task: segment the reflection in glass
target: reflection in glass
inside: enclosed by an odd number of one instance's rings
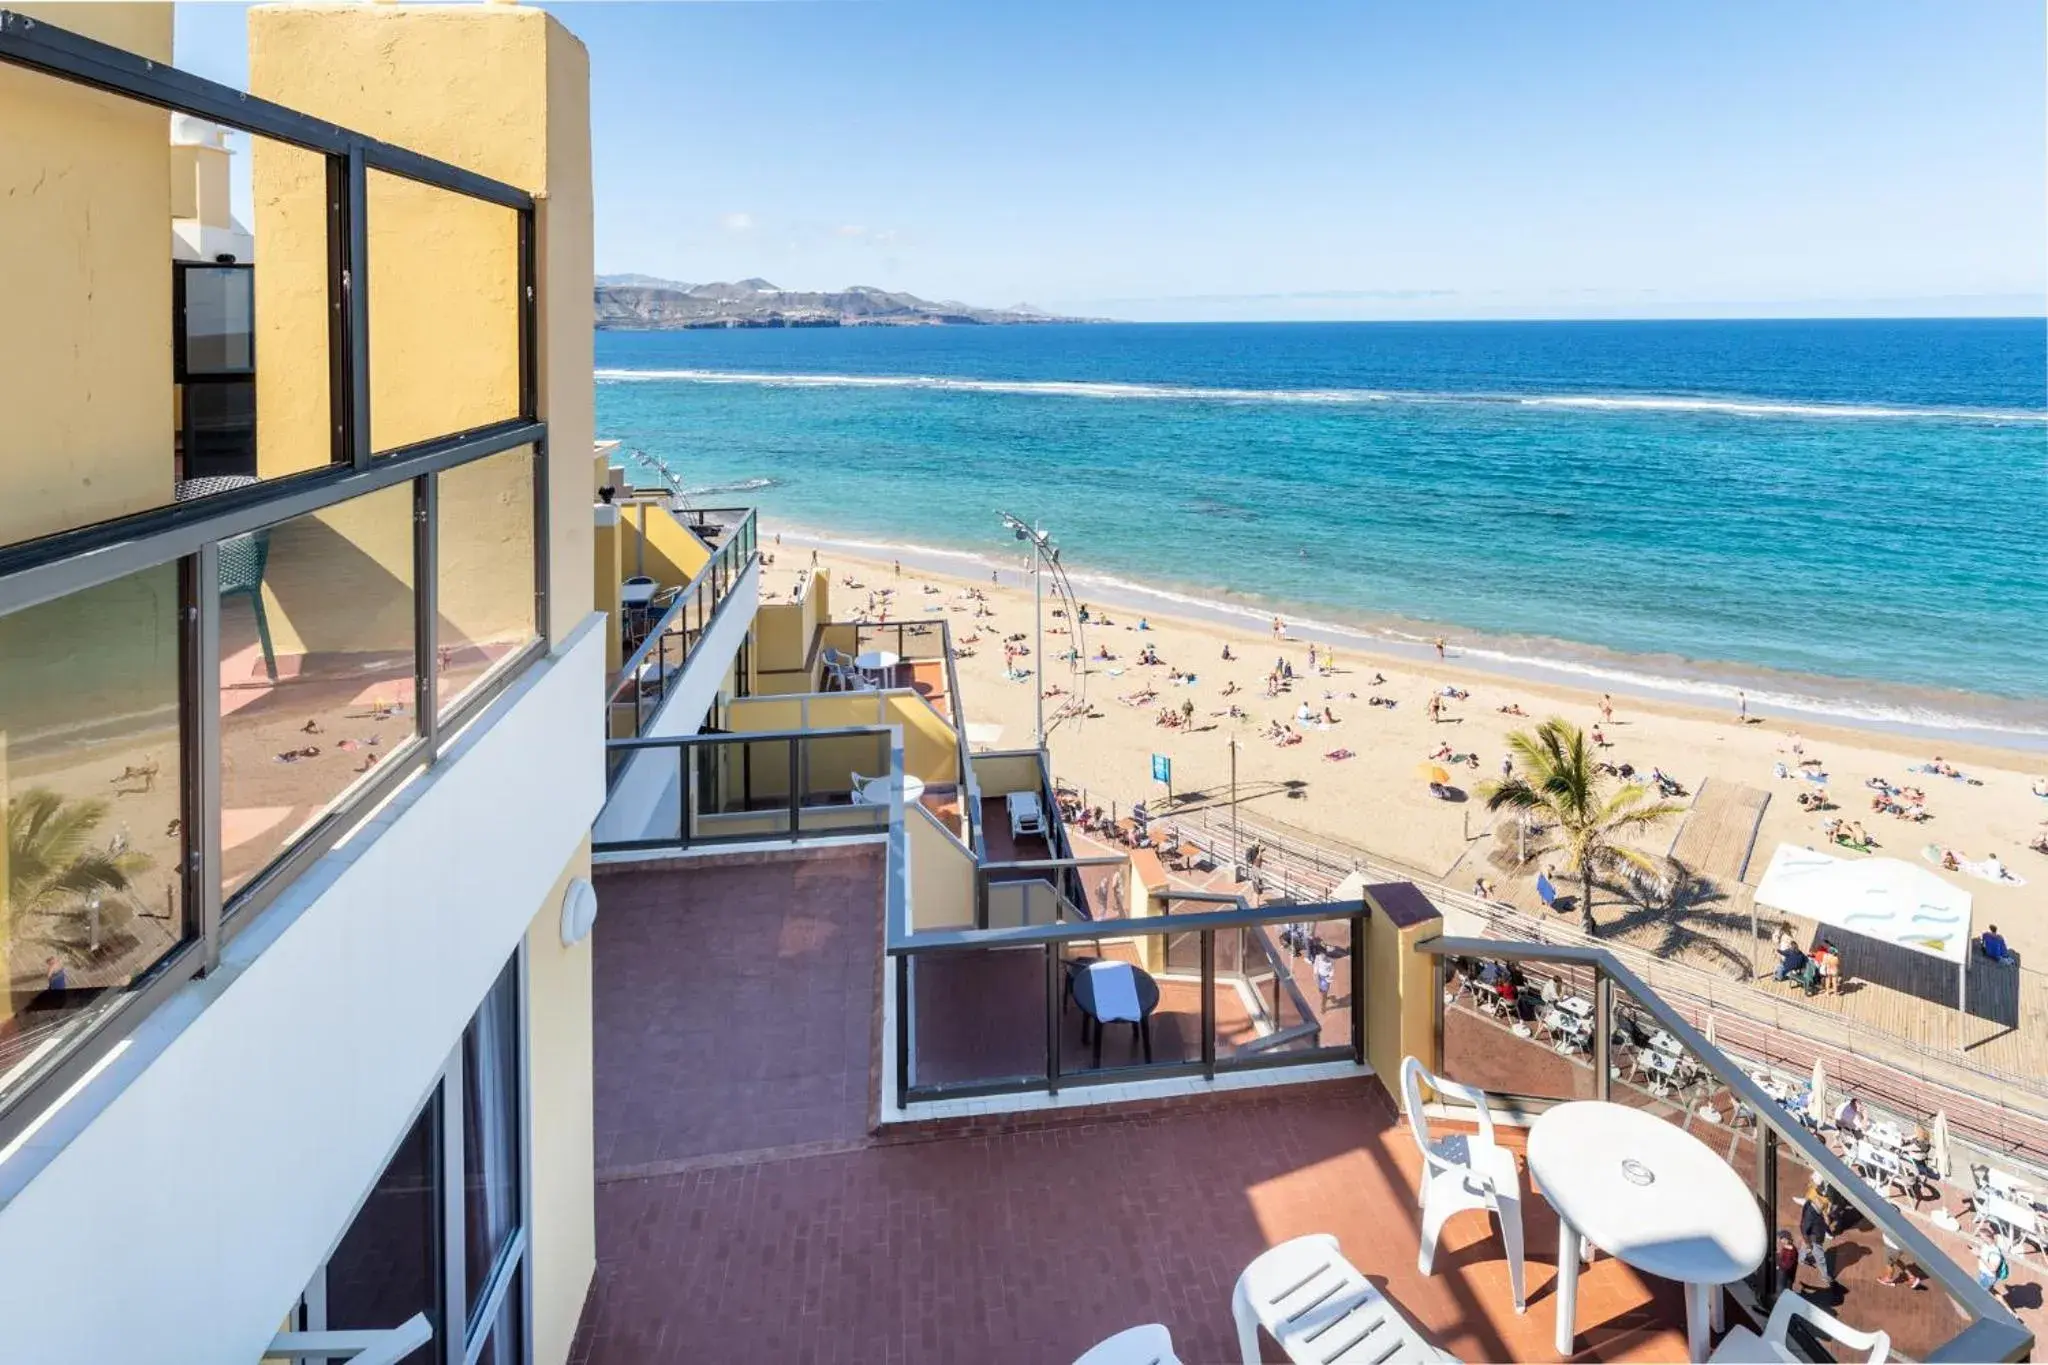
[[[436,1359],[443,1326],[440,1265],[439,1096],[438,1091],[404,1138],[328,1262],[326,1269],[326,1326],[333,1330],[393,1328],[423,1311],[434,1328],[435,1339],[404,1357],[404,1365],[423,1365]]]
[[[403,483],[227,542],[221,548],[220,676],[223,892],[230,895],[271,862],[379,763],[388,761],[415,736],[412,487]]]
[[[463,1133],[466,1284],[471,1313],[480,1307],[489,1274],[519,1225],[519,1133],[518,980],[516,958],[505,966],[463,1036]]]
[[[369,283],[372,445],[379,452],[519,416],[519,294],[518,217],[514,210],[372,169],[368,178]]]
[[[252,266],[181,265],[184,366],[180,378],[246,372],[253,367],[253,295],[254,275]]]
[[[438,477],[437,546],[438,617],[435,636],[440,674],[437,689],[438,703],[443,710],[537,636],[535,578],[535,468],[532,447],[520,447],[442,472]]]
[[[477,1360],[477,1365],[523,1365],[526,1359],[522,1346],[524,1314],[523,1307],[523,1269],[513,1272],[512,1281],[497,1313],[489,1328],[489,1335]]]
[[[168,564],[0,618],[0,801],[5,801],[6,837],[0,882],[0,960],[8,973],[0,1002],[0,1089],[84,1022],[92,1005],[120,991],[190,935],[179,870],[184,850],[179,704],[178,570]]]

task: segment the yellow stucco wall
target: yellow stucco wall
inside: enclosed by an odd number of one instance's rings
[[[1355,873],[1336,888],[1334,900],[1365,899],[1369,908],[1366,950],[1366,1057],[1397,1106],[1401,1104],[1399,1070],[1404,1057],[1414,1055],[1433,1071],[1440,1067],[1437,1021],[1440,1004],[1437,994],[1435,958],[1417,948],[1442,934],[1441,918],[1399,927],[1367,890],[1364,876]]]
[[[971,853],[920,805],[906,811],[912,927],[916,931],[971,927],[974,921],[975,863]]]
[[[531,1089],[533,1301],[536,1362],[566,1360],[595,1263],[592,938],[566,948],[560,938],[560,904],[570,878],[590,876],[590,846],[587,838],[535,915],[527,933],[528,1078]]]
[[[0,544],[18,541],[169,503],[174,478],[171,306],[169,117],[166,111],[7,66],[0,74],[0,299],[10,323],[0,333]],[[163,62],[172,54],[172,13],[168,4],[16,4],[27,15]]]
[[[626,539],[620,560],[625,573],[643,572],[664,586],[679,587],[693,580],[711,559],[712,551],[695,533],[675,519],[663,506],[642,504],[624,510],[622,531]]]
[[[996,753],[971,755],[976,782],[984,798],[1001,797],[1017,791],[1038,791],[1042,785],[1042,774],[1035,754]],[[1134,907],[1141,903],[1141,898],[1134,897],[1131,903]]]
[[[551,627],[558,640],[591,608],[594,564],[586,465],[592,441],[591,225],[587,55],[575,37],[541,11],[511,6],[295,5],[259,7],[250,13],[251,91],[535,192],[538,206],[540,415],[549,422],[551,441]],[[372,435],[379,450],[515,415],[517,402],[516,221],[511,211],[373,172],[369,206]],[[259,140],[252,160],[256,189],[259,460],[265,475],[321,464],[327,457],[323,214],[312,181],[319,165]],[[515,515],[513,498],[478,497],[468,517],[441,521],[443,559],[471,554],[460,538],[500,544],[511,531],[489,519]],[[503,594],[473,599],[462,582],[444,582],[444,611],[453,621],[499,613]],[[360,548],[387,566],[402,547],[379,542]]]

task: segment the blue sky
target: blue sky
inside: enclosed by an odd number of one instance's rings
[[[2039,0],[1926,3],[1422,3],[874,3],[551,5],[590,48],[599,269],[701,281],[758,275],[796,289],[871,284],[987,304],[1019,302],[1126,319],[2042,313],[2048,284],[2048,124]],[[240,6],[180,4],[178,64],[239,86],[246,76]]]

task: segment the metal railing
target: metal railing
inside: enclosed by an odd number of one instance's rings
[[[613,740],[607,743],[608,797],[594,828],[593,853],[681,850],[717,845],[814,839],[884,832],[901,789],[901,748],[893,726],[869,725],[823,729],[710,734]]]
[[[889,641],[900,660],[909,661],[942,660],[945,676],[946,712],[942,715],[955,733],[962,779],[962,808],[967,828],[966,844],[978,859],[985,855],[978,798],[974,799],[969,746],[957,674],[956,656],[948,621],[942,620],[911,620],[887,623],[853,622],[855,657],[872,641]],[[819,641],[828,627],[839,623],[823,623],[818,629]],[[814,657],[820,652],[817,640],[811,649]]]
[[[1128,877],[1129,859],[1123,856],[1076,857],[977,864],[975,926],[984,929],[997,922],[1016,924],[1082,922],[1129,918],[1132,913],[1122,884]],[[1088,884],[1092,868],[1103,872],[1092,893]]]
[[[1833,1152],[1636,974],[1604,949],[1473,938],[1438,938],[1418,946],[1436,958],[1436,1037],[1445,1074],[1486,1089],[1526,1115],[1573,1097],[1617,1101],[1667,1113],[1676,1124],[1728,1139],[1731,1165],[1749,1124],[1755,1173],[1751,1188],[1767,1228],[1779,1227],[1790,1191],[1780,1190],[1781,1163],[1788,1159],[1840,1193],[1870,1225],[1939,1283],[1966,1320],[1966,1327],[1924,1354],[1929,1361],[2021,1360],[2030,1354],[2034,1337],[2009,1310]],[[1458,960],[1502,964],[1539,963],[1590,976],[1591,1027],[1552,1045],[1505,1029],[1486,1033],[1484,1047],[1451,1049],[1446,1023],[1454,1012],[1485,1020],[1477,1008],[1468,1011],[1446,965]],[[1536,1080],[1547,1058],[1565,1061],[1563,1093],[1520,1092],[1512,1082],[1519,1077]],[[1757,1303],[1764,1309],[1790,1285],[1779,1284],[1776,1257],[1767,1255],[1750,1282]],[[1616,1049],[1632,1046],[1651,1055],[1623,1077]],[[1702,1120],[1701,1108],[1724,1094],[1732,1110],[1726,1120]],[[1513,1022],[1527,1028],[1518,1007]]]
[[[703,567],[675,596],[618,672],[608,702],[608,721],[615,739],[640,737],[664,704],[673,686],[685,671],[692,652],[723,611],[733,589],[757,556],[755,509],[726,509],[724,514],[735,518]]]
[[[535,201],[527,191],[66,31],[35,17],[0,9],[0,64],[207,120],[311,152],[324,159],[326,356],[311,360],[325,371],[327,464],[0,547],[0,619],[147,575],[164,577],[176,658],[174,744],[133,771],[145,792],[168,761],[176,764],[175,905],[164,917],[162,952],[88,994],[0,1084],[0,1146],[92,1069],[134,1024],[188,982],[217,966],[224,943],[398,788],[443,755],[453,737],[548,650],[548,428],[538,417]],[[408,732],[365,756],[353,779],[261,869],[230,885],[224,875],[221,596],[255,594],[265,663],[276,678],[268,629],[259,611],[272,529],[383,491],[404,489],[410,553],[389,571],[410,599],[409,699],[374,719],[404,718]],[[516,220],[516,392],[503,419],[380,451],[372,445],[368,219],[372,170],[505,208]],[[531,448],[533,561],[515,592],[532,597],[532,634],[444,706],[444,684],[460,680],[447,661],[464,643],[441,638],[440,504],[452,471],[523,448]],[[321,743],[300,740],[291,757],[321,752]],[[162,361],[171,375],[175,347],[166,345]]]
[[[913,932],[895,917],[889,923],[885,952],[895,960],[893,1022],[897,1106],[907,1111],[919,1103],[1001,1094],[1056,1093],[1065,1088],[1180,1077],[1209,1077],[1236,1071],[1334,1062],[1364,1062],[1365,941],[1368,909],[1362,900],[1255,910],[1234,897],[1188,895],[1193,903],[1225,903],[1228,908],[1147,916],[1107,923],[1076,922],[989,929]],[[1292,1052],[1262,1037],[1226,1049],[1219,1046],[1218,989],[1238,992],[1245,956],[1240,952],[1238,973],[1218,969],[1218,938],[1269,927],[1318,923],[1343,926],[1343,935],[1331,934],[1333,951],[1344,956],[1341,1008],[1348,1013],[1343,1044],[1322,1043],[1323,1021],[1313,1017],[1288,1024]],[[1104,958],[1109,942],[1151,957],[1160,979],[1199,992],[1195,1041],[1162,1058],[1129,1064],[1068,1064],[1073,1042],[1066,1027],[1076,1007],[1069,973]],[[965,1077],[931,1075],[948,1069],[936,1060],[958,1048],[974,1051],[963,1069],[987,1073]],[[1013,1010],[1008,1031],[989,1017],[971,1017],[980,1010]],[[993,1062],[978,1054],[993,1033],[999,1055]],[[1027,1053],[1037,1060],[1027,1071],[1015,1067]],[[1151,1048],[1151,1009],[1146,1009],[1146,1048]],[[925,990],[932,998],[913,1006]],[[1157,947],[1134,948],[1154,939]],[[1286,1000],[1304,999],[1297,989]]]
[[[1889,1088],[1901,1108],[1921,1108],[1905,1088],[1915,1083],[1941,1091],[1957,1128],[1983,1147],[2039,1161],[2048,1160],[2048,1075],[2019,1073],[1987,1064],[1958,1049],[1938,1049],[1887,1029],[1796,1000],[1771,995],[1753,984],[1661,958],[1629,944],[1590,940],[1568,920],[1536,920],[1516,908],[1480,898],[1384,858],[1318,844],[1303,832],[1248,818],[1240,823],[1237,844],[1243,854],[1258,853],[1253,871],[1263,885],[1306,900],[1327,895],[1353,871],[1379,881],[1413,881],[1439,906],[1471,916],[1509,939],[1601,948],[1639,972],[1666,999],[1713,1015],[1725,1025],[1741,1019],[1754,1026],[1762,1061],[1788,1057],[1809,1068],[1821,1049],[1868,1072],[1867,1086],[1878,1093]],[[1221,858],[1233,847],[1227,813],[1202,808],[1165,817],[1185,838]]]

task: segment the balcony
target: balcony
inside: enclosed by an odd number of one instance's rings
[[[745,584],[751,584],[758,558],[754,508],[696,509],[677,514],[661,503],[626,508],[626,525],[638,513],[633,577],[625,580],[616,623],[623,660],[614,677],[607,703],[609,738],[640,738],[654,731],[667,703],[682,687],[703,646]],[[692,689],[707,705],[737,648],[736,639],[732,650],[717,649],[709,686]],[[704,709],[697,705],[688,728],[694,728]],[[744,598],[734,611],[744,613],[752,598]],[[675,581],[665,584],[651,568]],[[654,563],[648,563],[648,548],[655,547]]]
[[[492,704],[562,643],[549,611],[548,428],[540,419],[534,198],[523,190],[11,13],[0,13],[0,64],[20,105],[48,114],[21,153],[71,187],[67,195],[9,206],[10,231],[76,248],[8,303],[46,333],[9,378],[8,496],[0,499],[0,795],[6,799],[8,885],[0,890],[6,987],[0,998],[0,1142],[21,1131],[180,987],[213,968],[260,912],[430,766],[449,757]],[[168,158],[166,108],[249,134],[259,260],[173,268],[169,180],[133,173]],[[374,272],[383,306],[368,299],[370,232],[379,242]]]
[[[1488,1090],[1508,1148],[1521,1157],[1520,1129],[1560,1099],[1600,1097],[1653,1114],[1702,1138],[1751,1191],[1769,1227],[1797,1225],[1793,1202],[1815,1170],[1854,1208],[1836,1246],[1842,1295],[1828,1306],[1852,1326],[1887,1330],[1898,1353],[1924,1359],[2025,1359],[2031,1332],[1972,1285],[1965,1246],[1879,1196],[1817,1135],[1619,963],[1595,950],[1443,939],[1427,902],[1407,885],[1354,885],[1352,900],[1254,910],[1228,897],[1136,883],[1146,902],[1121,917],[938,931],[915,926],[926,870],[910,841],[919,816],[896,812],[886,841],[765,856],[766,861],[610,868],[601,887],[610,931],[598,944],[599,1275],[573,1358],[588,1365],[661,1358],[671,1343],[749,1358],[1059,1360],[1140,1321],[1166,1323],[1183,1360],[1236,1359],[1229,1291],[1240,1269],[1269,1245],[1326,1231],[1432,1343],[1463,1360],[1555,1359],[1557,1220],[1539,1189],[1524,1195],[1529,1311],[1514,1312],[1500,1237],[1476,1214],[1451,1222],[1431,1276],[1416,1270],[1418,1152],[1382,1081],[1409,1050]],[[1680,1289],[1603,1254],[1580,1276],[1574,1359],[1683,1359],[1687,1319]],[[1097,1057],[1066,983],[1083,957],[1141,966],[1161,984],[1147,1059],[1133,1029],[1113,1024]],[[1487,964],[1512,964],[1518,986],[1512,1020],[1477,1003]],[[1729,1293],[1735,1322],[1783,1291],[1771,1261]],[[1921,1292],[1878,1284],[1888,1238],[1931,1274]],[[1587,1001],[1583,1034],[1538,1021],[1565,998]],[[1339,970],[1324,984],[1295,950],[1313,940],[1332,952]],[[2016,1265],[2012,1303],[2039,1304],[2039,1274]]]

